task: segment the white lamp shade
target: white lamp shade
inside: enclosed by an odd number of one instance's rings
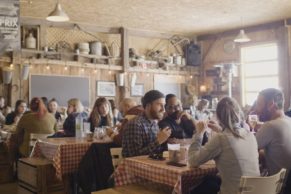
[[[46,19],[49,21],[56,22],[64,22],[69,21],[69,17],[68,16],[63,10],[60,4],[61,3],[57,3],[55,9],[50,13]]]
[[[124,86],[124,75],[126,74],[122,73],[118,73],[114,76],[116,76],[116,80],[117,86]]]
[[[4,84],[8,84],[11,83],[12,78],[13,74],[13,71],[11,69],[7,68],[8,69],[4,68],[6,69],[2,69],[2,73],[3,81]]]
[[[21,79],[23,80],[27,80],[28,79],[29,71],[29,65],[28,64],[24,64],[22,67],[21,72]]]
[[[243,29],[242,30],[241,29],[239,33],[234,40],[234,42],[242,43],[247,42],[251,41],[250,40],[250,39],[245,33]]]

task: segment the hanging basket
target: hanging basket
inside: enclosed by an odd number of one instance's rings
[[[21,80],[27,80],[29,75],[29,65],[28,64],[24,64],[22,67],[21,72]]]
[[[13,70],[9,68],[3,68],[2,71],[3,83],[6,84],[10,84],[12,79],[13,74]]]
[[[122,73],[118,73],[114,76],[116,76],[116,82],[117,86],[124,86],[124,75],[126,74]]]

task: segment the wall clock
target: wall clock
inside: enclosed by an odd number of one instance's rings
[[[236,44],[235,43],[232,39],[227,39],[229,40],[225,40],[223,44],[223,46],[224,52],[230,54],[234,52],[236,48]]]

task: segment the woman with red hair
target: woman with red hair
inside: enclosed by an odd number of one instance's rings
[[[19,152],[21,156],[25,156],[26,157],[28,156],[30,151],[29,147],[30,133],[49,134],[47,135],[54,133],[56,130],[56,120],[52,114],[48,113],[47,109],[43,102],[40,98],[36,97],[31,100],[30,104],[30,108],[31,112],[24,114],[19,121],[16,131],[17,138],[17,142],[19,147]]]

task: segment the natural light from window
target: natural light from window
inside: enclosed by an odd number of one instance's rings
[[[243,105],[253,105],[256,99],[259,92],[260,91],[266,88],[270,88],[271,87],[275,88],[279,88],[278,65],[278,49],[277,44],[273,43],[268,44],[262,44],[254,46],[244,47],[241,48],[241,61],[242,67],[241,65],[242,91],[242,100]]]

